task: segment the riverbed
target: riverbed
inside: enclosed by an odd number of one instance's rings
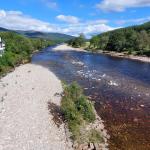
[[[73,51],[70,47],[70,51],[66,50],[56,51],[56,47],[49,47],[40,52],[33,55],[32,59],[32,63],[44,66],[54,72],[57,77],[62,80],[68,83],[75,81],[79,83],[83,88],[85,93],[91,100],[95,102],[95,107],[99,115],[104,121],[104,123],[111,137],[109,143],[111,150],[121,150],[128,149],[145,150],[150,149],[150,126],[149,122],[150,110],[150,63],[146,63],[138,61],[121,58],[114,57],[102,54],[95,54],[82,51]]]

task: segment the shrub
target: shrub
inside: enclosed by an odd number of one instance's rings
[[[95,115],[92,103],[83,95],[83,92],[80,86],[75,83],[72,83],[72,84],[68,86],[64,86],[64,96],[62,97],[61,106],[62,111],[64,115],[65,119],[68,123],[69,130],[70,130],[72,134],[72,138],[76,140],[79,140],[81,137],[82,136],[81,131],[81,127],[85,125],[87,123],[93,122],[95,119]]]
[[[47,40],[39,39],[31,39],[15,33],[16,32],[0,32],[0,37],[5,41],[6,47],[5,52],[1,58],[0,56],[0,75],[7,72],[10,68],[14,67],[23,62],[26,61],[26,62],[30,60],[31,54],[35,51],[33,50],[41,49],[48,46],[48,45],[52,44],[52,42]]]
[[[93,107],[90,101],[89,102],[85,96],[82,96],[78,98],[75,102],[75,106],[78,111],[83,115],[84,120],[88,121],[89,122],[93,122],[95,119],[95,114],[93,110]]]
[[[95,143],[103,142],[104,139],[103,139],[101,135],[97,130],[93,129],[89,132],[89,141]]]

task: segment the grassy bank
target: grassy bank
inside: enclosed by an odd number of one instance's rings
[[[79,145],[81,145],[87,143],[101,143],[103,142],[103,138],[100,131],[90,126],[90,124],[94,124],[96,117],[95,111],[92,103],[88,100],[86,96],[85,97],[81,88],[78,84],[74,83],[70,84],[72,85],[65,85],[64,88],[64,92],[61,103],[61,108],[64,115],[64,117],[67,122],[69,130],[71,133],[71,137],[73,140],[73,141]]]
[[[0,56],[0,76],[6,73],[16,66],[20,65],[18,64],[29,62],[32,54],[35,50],[39,50],[43,48],[53,44],[53,42],[48,40],[38,39],[33,39],[25,37],[21,35],[17,34],[13,32],[0,32],[0,36],[4,41],[6,45],[5,52],[1,58]]]

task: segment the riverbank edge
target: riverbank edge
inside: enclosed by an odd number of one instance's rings
[[[16,68],[26,64],[31,63],[31,59],[33,55],[43,50],[34,50],[32,53],[32,55],[31,53],[28,59],[23,59],[21,63],[19,63],[14,66],[11,66],[8,68],[9,69],[4,72],[1,72],[0,75],[0,79],[1,79],[6,76],[8,75],[6,74],[8,74],[15,71]]]
[[[29,74],[31,69],[32,72],[32,67],[33,65],[33,69],[34,71],[34,66],[39,66],[41,68],[42,67],[44,72],[45,69],[47,69],[39,65],[33,64],[29,62],[27,62],[23,64],[18,64],[20,65],[16,66],[2,76],[0,77],[0,81],[3,82],[3,78],[5,81],[5,77],[6,78],[12,74],[16,74],[16,71],[19,70],[21,69],[19,68],[23,68],[25,67],[27,68],[25,69],[29,70],[28,72]],[[107,133],[107,131],[104,126],[103,120],[97,115],[96,111],[95,110],[96,116],[96,120],[94,124],[96,129],[97,127],[101,132],[105,142],[102,146],[105,150],[106,147],[108,147],[108,143],[107,140],[108,140],[110,136]],[[71,148],[69,149],[73,148],[74,145],[72,140],[70,138],[70,134],[66,123],[64,121],[59,128],[58,129],[58,130],[62,130],[64,135],[65,135],[66,143],[67,141],[70,143],[66,144]],[[54,77],[57,81],[58,79],[59,85],[62,89],[61,93],[62,92],[63,92],[62,84],[60,79],[50,70],[48,68],[48,70],[53,77],[53,79]],[[60,100],[55,103],[55,100],[52,99],[52,102],[56,104],[59,108],[60,106],[61,96],[60,98],[58,97]],[[55,94],[59,93],[61,94],[59,89]],[[50,116],[54,116],[54,114],[49,113]],[[22,74],[18,75],[21,76],[25,76]],[[41,70],[40,68],[40,72],[39,74],[41,74]],[[52,122],[57,125],[54,121]],[[51,109],[49,106],[48,109]],[[30,77],[28,80],[30,81]],[[29,66],[30,67],[27,67],[25,66]],[[13,79],[14,78],[10,79],[13,80]],[[17,74],[16,77],[18,76]],[[23,85],[23,80],[22,83]],[[15,78],[14,80],[16,80]],[[33,88],[35,88],[34,86]],[[50,88],[52,88],[51,86]],[[60,134],[59,136],[61,136]]]
[[[66,44],[67,46],[71,48],[71,50],[80,51],[91,53],[100,54],[102,54],[114,57],[123,58],[133,60],[139,61],[147,63],[150,63],[150,57],[144,56],[138,56],[126,54],[122,52],[123,53],[119,52],[121,53],[118,52],[110,51],[97,50],[97,52],[93,52],[89,50],[86,48],[77,48],[71,47],[71,46]]]
[[[98,50],[98,52],[93,52],[95,53],[102,54],[114,57],[123,58],[133,60],[135,60],[143,62],[150,63],[150,57],[142,56],[129,55],[124,53],[119,52],[121,53],[117,52],[109,51]]]
[[[66,134],[67,129],[65,123],[63,123],[58,127],[53,120],[53,114],[51,114],[49,110],[48,103],[51,102],[55,103],[58,106],[60,106],[61,97],[56,96],[55,94],[58,93],[62,93],[62,86],[61,82],[53,72],[46,68],[39,65],[34,64],[30,63],[24,63],[26,64],[21,64],[15,67],[10,71],[0,78],[0,87],[4,88],[0,91],[0,96],[2,100],[0,102],[0,115],[4,115],[3,113],[8,112],[4,110],[8,108],[5,108],[9,102],[10,101],[6,98],[9,97],[9,93],[12,97],[11,93],[16,91],[17,86],[13,86],[12,84],[18,85],[20,81],[21,81],[21,83],[20,87],[24,87],[26,88],[23,90],[19,89],[24,92],[25,91],[29,91],[29,88],[31,88],[31,87],[25,87],[26,84],[27,77],[24,76],[29,75],[28,82],[32,82],[31,83],[32,89],[30,92],[26,92],[24,93],[24,97],[18,99],[21,99],[19,100],[27,99],[27,97],[34,97],[34,100],[36,100],[36,95],[39,95],[37,94],[33,93],[34,90],[39,88],[40,90],[40,85],[44,84],[39,82],[41,81],[42,83],[42,80],[38,80],[38,84],[34,86],[33,81],[34,83],[34,77],[35,75],[40,79],[41,74],[45,74],[46,76],[44,80],[43,79],[44,83],[46,81],[47,84],[43,86],[48,88],[47,90],[43,90],[41,97],[43,97],[43,102],[41,107],[43,107],[43,103],[45,103],[46,108],[45,112],[47,112],[46,116],[43,118],[47,118],[47,123],[48,121],[50,125],[47,131],[49,133],[51,133],[49,129],[53,128],[57,133],[59,133],[57,138],[56,135],[51,138],[54,138],[59,139],[60,136],[63,140],[61,140],[64,144],[65,146],[60,149],[65,150],[71,150],[72,148],[72,144],[71,140]],[[16,101],[18,97],[20,97],[18,92],[18,94],[16,93],[11,99],[13,98],[13,101]],[[47,91],[49,90],[53,91],[46,94],[45,91]],[[51,82],[51,86],[48,87],[49,83]],[[4,94],[3,89],[8,95]],[[15,88],[11,88],[11,91],[9,86],[11,86]],[[9,143],[13,145],[11,146],[17,146],[12,144],[15,144],[13,143]],[[21,80],[19,81],[16,79],[21,78]],[[1,143],[2,137],[0,141],[0,145],[1,147]],[[40,94],[40,91],[35,92]],[[21,102],[15,102],[19,104]],[[16,112],[19,109],[18,106]],[[27,133],[28,136],[31,133]],[[58,145],[61,143],[58,141]],[[48,147],[53,149],[53,145],[52,147]],[[49,141],[50,143],[53,141]],[[20,130],[20,127],[19,129],[16,130]],[[4,103],[8,102],[7,103],[7,104]],[[52,134],[48,135],[51,136],[51,135]],[[44,97],[46,98],[45,100]],[[4,108],[2,107],[5,106]],[[19,139],[22,140],[24,139]]]
[[[110,135],[108,133],[107,129],[105,128],[104,121],[102,119],[97,113],[95,109],[94,107],[94,111],[96,116],[96,119],[93,124],[92,122],[89,126],[93,126],[94,128],[99,130],[104,140],[104,143],[101,144],[102,150],[105,149],[103,150],[107,150],[108,146],[109,148],[108,140],[110,139]],[[74,48],[70,46],[69,46],[66,44],[61,44],[51,49],[54,51],[72,51],[76,50],[74,51],[87,52],[87,53],[89,52],[81,48]],[[69,130],[67,129],[66,129],[67,131]]]

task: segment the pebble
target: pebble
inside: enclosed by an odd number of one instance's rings
[[[141,104],[140,107],[145,107],[145,105]]]
[[[16,68],[14,72],[7,74],[4,78],[0,79],[4,82],[0,82],[0,87],[3,85],[0,91],[0,126],[2,127],[0,133],[0,144],[4,143],[2,144],[6,147],[0,145],[0,149],[10,150],[23,150],[21,149],[30,150],[72,150],[72,148],[68,147],[69,143],[71,143],[70,139],[66,136],[66,132],[64,126],[60,129],[54,122],[52,119],[53,118],[51,113],[49,113],[47,104],[49,100],[59,106],[60,104],[60,97],[53,96],[56,92],[61,93],[62,91],[61,83],[55,75],[47,69],[43,67],[36,65],[31,64],[27,64]],[[32,72],[28,73],[28,70],[32,70]],[[35,88],[37,90],[31,90]],[[14,84],[16,82],[19,84]],[[6,82],[7,84],[2,84]],[[6,93],[9,92],[9,94]],[[5,103],[2,102],[5,101]]]
[[[3,150],[3,146],[1,144],[0,146],[0,150]]]

